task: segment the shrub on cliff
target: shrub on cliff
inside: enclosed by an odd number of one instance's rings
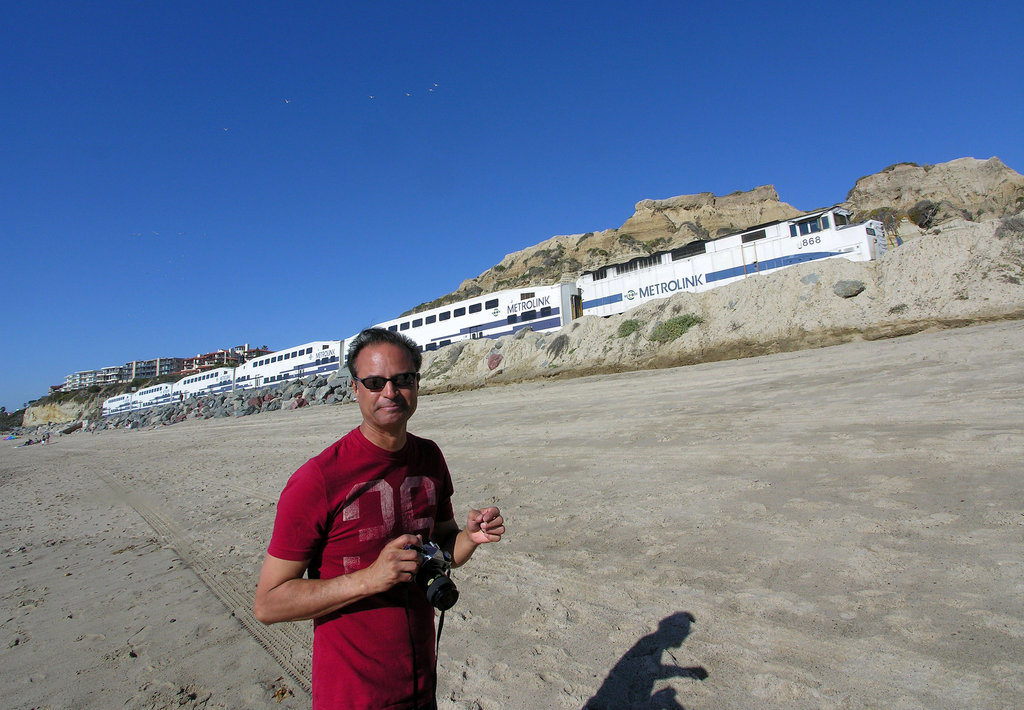
[[[0,431],[8,431],[13,429],[22,425],[25,409],[21,409],[14,412],[7,412],[4,407],[0,407]]]
[[[920,200],[908,211],[907,215],[911,222],[923,229],[927,229],[931,227],[940,207],[930,200]]]
[[[685,314],[683,315],[674,317],[657,325],[651,333],[650,339],[662,343],[669,342],[676,339],[684,334],[693,326],[704,322],[703,318],[694,314]]]
[[[617,332],[618,337],[621,338],[627,337],[640,329],[642,325],[641,321],[634,319],[626,319],[620,323]]]

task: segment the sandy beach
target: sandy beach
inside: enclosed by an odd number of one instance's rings
[[[454,476],[457,517],[473,506],[497,504],[507,519],[507,540],[484,549],[454,576],[463,596],[447,617],[439,648],[439,708],[1008,708],[1024,706],[1024,320],[790,353],[669,369],[520,384],[424,397],[409,429],[439,442]],[[5,686],[3,708],[307,708],[311,624],[259,625],[250,612],[256,574],[270,535],[278,492],[294,469],[358,423],[358,407],[343,405],[182,424],[150,430],[71,434],[44,446],[0,447],[0,536],[4,558],[0,649]]]

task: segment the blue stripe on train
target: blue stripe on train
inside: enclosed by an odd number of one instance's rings
[[[621,293],[611,295],[591,300],[584,300],[583,305],[583,310],[595,308],[614,303],[621,302],[623,299],[623,294]]]
[[[797,264],[842,255],[842,252],[808,252],[801,254],[786,256],[746,265],[728,268],[713,272],[707,272],[704,276],[706,284],[721,280],[767,272],[772,270]],[[606,305],[623,301],[623,294],[619,293],[587,301],[586,299],[583,304],[584,311]]]
[[[841,255],[841,252],[809,252],[800,254],[781,257],[751,264],[705,273],[705,283],[747,275],[755,274],[810,261]]]

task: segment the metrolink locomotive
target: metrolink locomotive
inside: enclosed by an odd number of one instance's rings
[[[794,264],[837,257],[859,262],[878,258],[888,250],[883,224],[874,220],[853,224],[849,210],[834,206],[795,218],[753,226],[740,232],[712,239],[696,240],[681,247],[584,272],[575,282],[497,291],[386,321],[376,325],[409,336],[425,353],[462,340],[502,337],[526,328],[540,332],[555,331],[582,315],[610,316],[624,312],[650,300],[664,298],[681,291],[700,292],[749,277],[771,273]],[[256,387],[336,371],[344,364],[346,340],[315,341],[257,358],[234,368],[220,368],[186,376],[172,384],[162,384],[110,398],[103,403],[103,415],[151,407],[188,397]]]

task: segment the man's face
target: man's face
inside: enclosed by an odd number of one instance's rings
[[[418,382],[407,388],[399,388],[389,381],[382,390],[375,392],[368,389],[360,382],[355,383],[356,396],[364,422],[372,428],[391,434],[404,432],[407,422],[417,408]],[[385,343],[365,346],[359,353],[355,361],[355,370],[360,379],[376,376],[389,378],[402,373],[415,372],[415,367],[409,352],[400,346]]]

